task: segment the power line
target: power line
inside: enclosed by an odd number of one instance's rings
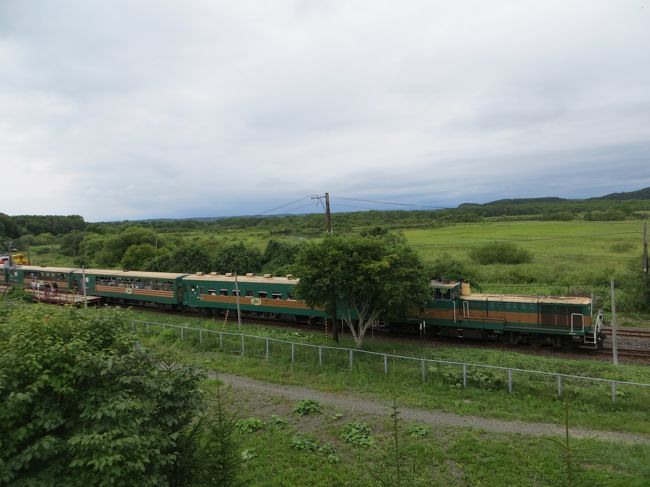
[[[380,204],[398,206],[410,207],[432,209],[451,209],[453,208],[428,205],[411,204],[394,202],[380,201],[346,197],[337,196],[333,199],[338,199],[350,201],[364,202],[367,203]]]
[[[288,206],[293,205],[305,199],[309,198],[308,194],[298,199],[281,205],[266,211],[253,215],[251,216],[262,216],[267,215],[276,211],[284,208]]]

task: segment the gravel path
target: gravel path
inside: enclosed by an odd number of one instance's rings
[[[242,389],[264,395],[277,396],[296,401],[304,399],[313,399],[325,404],[356,413],[380,415],[389,415],[391,404],[383,401],[363,399],[349,394],[325,392],[304,387],[269,383],[224,373],[218,374],[212,372],[208,374],[210,378],[217,378],[236,389]],[[564,427],[557,425],[545,423],[532,423],[517,421],[509,421],[471,416],[462,416],[451,413],[433,410],[427,410],[400,406],[400,417],[408,421],[414,421],[426,423],[436,426],[468,427],[495,433],[513,433],[536,436],[543,436],[564,435]],[[630,443],[641,443],[650,444],[650,437],[633,433],[577,429],[572,428],[570,432],[573,437],[596,437],[600,440],[618,441]]]

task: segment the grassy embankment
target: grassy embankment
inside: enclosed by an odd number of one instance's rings
[[[428,369],[426,384],[421,382],[419,368],[390,363],[390,377],[384,377],[382,359],[369,361],[356,356],[352,373],[348,369],[347,355],[325,355],[325,367],[318,367],[316,355],[296,348],[295,363],[291,365],[290,348],[271,345],[271,360],[265,360],[263,342],[246,341],[246,354],[238,356],[240,340],[225,336],[221,350],[217,337],[199,339],[196,333],[184,334],[184,341],[179,341],[179,332],[168,329],[142,339],[146,345],[171,351],[184,360],[206,368],[255,378],[274,383],[292,384],[390,402],[398,391],[399,405],[443,410],[461,414],[517,420],[562,423],[564,404],[555,397],[555,382],[516,377],[513,395],[506,394],[503,378],[474,376],[468,390],[444,380],[444,369]],[[245,458],[244,471],[252,485],[379,485],[392,471],[388,465],[394,461],[393,430],[389,407],[383,417],[322,406],[322,414],[302,417],[293,412],[295,403],[276,397],[265,397],[237,390],[230,408],[247,424],[257,425],[255,431],[237,432]],[[495,486],[562,485],[566,478],[557,445],[547,439],[514,434],[485,433],[471,428],[435,427],[414,423],[400,423],[399,439],[406,468],[402,475],[404,485],[432,485],[436,486],[475,485]],[[648,367],[623,365],[617,368],[601,362],[545,358],[513,352],[505,353],[448,346],[436,347],[368,340],[366,349],[414,356],[492,364],[639,381],[650,379]],[[650,418],[646,415],[650,391],[619,389],[622,393],[614,404],[609,401],[609,389],[585,387],[573,382],[564,384],[564,396],[569,403],[571,427],[629,431],[650,434]],[[650,446],[612,443],[594,437],[574,460],[576,485],[643,486],[650,474]],[[247,324],[244,329],[247,333],[318,345],[328,342],[322,333],[297,332]],[[233,332],[237,330],[235,323],[164,316],[164,321]],[[361,422],[370,428],[370,446],[364,446],[369,438],[359,433],[358,443],[345,441],[344,428]],[[136,313],[137,318],[161,321],[159,314]],[[342,346],[352,345],[344,338]]]
[[[181,342],[179,330],[151,328],[152,334],[143,338],[143,342],[153,347],[181,351],[184,359],[207,369],[223,371],[278,383],[302,384],[327,391],[352,391],[357,394],[386,399],[392,394],[384,373],[383,357],[357,353],[354,357],[353,371],[349,371],[349,355],[341,351],[324,351],[324,367],[319,366],[317,349],[295,348],[295,363],[291,363],[291,346],[271,344],[269,360],[265,359],[265,344],[263,340],[246,340],[244,357],[239,356],[241,339],[224,335],[222,349],[217,335],[203,336],[203,344],[197,332],[185,333]],[[458,366],[427,364],[423,383],[420,361],[389,362],[389,369],[398,375],[400,383],[400,398],[405,405],[448,411],[464,415],[474,415],[511,420],[562,423],[564,402],[557,399],[557,378],[515,372],[513,378],[513,394],[507,394],[507,372],[468,368],[468,388],[462,388],[462,368]],[[618,367],[598,360],[577,360],[529,355],[525,353],[471,348],[448,345],[419,344],[415,342],[393,343],[369,338],[363,348],[367,350],[423,358],[500,366],[634,382],[650,383],[650,368],[642,365],[622,365]],[[650,417],[647,413],[647,405],[650,400],[650,388],[619,385],[616,403],[611,403],[611,388],[608,384],[596,385],[577,379],[568,379],[563,381],[563,396],[571,406],[574,425],[587,428],[650,434]],[[268,326],[243,326],[244,333],[324,346],[329,340],[322,334],[278,329]],[[132,315],[139,318],[237,333],[237,324],[231,322],[224,326],[222,321],[194,319],[137,312]],[[339,346],[352,346],[352,342],[345,337]]]

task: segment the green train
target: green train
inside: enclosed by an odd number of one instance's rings
[[[56,287],[58,292],[81,294],[97,297],[108,303],[127,305],[143,305],[172,310],[189,309],[208,314],[213,314],[236,310],[238,304],[243,315],[318,323],[327,317],[324,310],[311,308],[294,293],[298,280],[291,276],[277,277],[272,275],[201,273],[191,274],[28,266],[5,267],[0,286],[19,286],[29,291],[42,286]],[[431,282],[431,293],[428,301],[402,320],[380,325],[399,333],[417,333],[423,336],[442,335],[500,340],[512,343],[549,344],[555,346],[569,345],[592,348],[599,348],[604,340],[602,312],[594,314],[592,298],[583,297],[528,296],[493,294],[472,294],[468,283],[455,281],[435,281]]]

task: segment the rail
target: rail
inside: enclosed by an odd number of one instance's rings
[[[262,341],[265,345],[263,357],[267,359],[271,358],[270,349],[270,344],[275,343],[287,345],[291,348],[291,364],[296,362],[296,348],[317,349],[319,366],[323,366],[324,362],[323,351],[328,350],[346,354],[349,370],[353,369],[356,355],[376,356],[383,358],[383,371],[385,376],[389,374],[389,361],[403,360],[420,363],[421,381],[425,382],[427,373],[427,365],[433,364],[460,367],[462,371],[462,387],[467,389],[469,381],[468,369],[472,368],[496,370],[507,373],[507,382],[506,389],[509,393],[513,393],[515,373],[549,377],[555,378],[557,386],[557,398],[562,399],[564,382],[568,380],[577,380],[603,384],[608,384],[611,391],[611,401],[615,402],[617,398],[617,388],[622,385],[646,388],[650,388],[650,383],[643,383],[570,374],[482,364],[416,357],[325,345],[318,345],[242,333],[222,331],[188,326],[134,319],[131,322],[132,332],[137,333],[139,325],[144,325],[145,335],[151,327],[160,327],[180,330],[180,338],[182,342],[192,332],[197,332],[199,339],[199,343],[203,344],[206,336],[215,335],[219,337],[219,348],[224,349],[224,337],[234,337],[239,338],[239,355],[244,356],[246,352],[246,339]]]

